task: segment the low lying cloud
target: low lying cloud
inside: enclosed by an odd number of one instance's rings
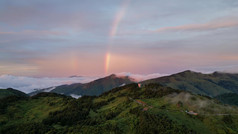
[[[143,75],[141,74],[134,74],[127,72],[124,72],[120,73],[116,73],[117,76],[127,76],[133,79],[137,82],[143,81],[146,80],[160,77],[165,76],[169,75],[168,74],[164,74],[156,73]]]
[[[80,98],[81,96],[82,95],[70,94],[70,96],[76,99]]]
[[[34,91],[34,89],[40,89],[52,87],[61,85],[65,84],[80,83],[86,83],[94,80],[98,78],[99,77],[73,77],[55,78],[50,78],[46,77],[42,78],[38,78],[19,76],[5,75],[1,75],[0,78],[0,89],[13,88],[21,91],[27,93]]]
[[[13,88],[19,90],[23,92],[28,93],[32,92],[38,89],[50,88],[48,89],[51,90],[53,89],[48,87],[54,87],[66,84],[79,83],[86,83],[90,82],[99,78],[100,77],[71,77],[53,78],[45,77],[39,78],[22,76],[4,75],[0,75],[0,89]],[[157,73],[145,75],[128,73],[129,72],[124,72],[120,73],[115,74],[120,77],[121,76],[128,76],[133,79],[137,82],[158,77],[165,76],[165,74],[161,74]],[[70,95],[73,96],[71,97],[78,98],[79,96]]]

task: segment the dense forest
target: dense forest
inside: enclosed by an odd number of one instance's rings
[[[234,105],[238,106],[238,94],[234,93],[227,93],[225,94],[219,95],[215,97],[217,99],[225,104]]]

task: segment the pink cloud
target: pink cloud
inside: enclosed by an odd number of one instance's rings
[[[224,20],[216,20],[205,23],[199,24],[192,24],[176,26],[167,27],[163,27],[153,31],[154,32],[158,32],[175,31],[197,31],[214,30],[223,28],[227,28],[234,27],[238,26],[238,20],[233,19],[231,20],[226,20],[222,19]]]

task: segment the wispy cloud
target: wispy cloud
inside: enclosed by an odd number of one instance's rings
[[[104,60],[106,49],[109,49],[108,44],[108,39],[114,36],[110,50],[110,66],[109,73],[124,72],[129,72],[146,74],[156,72],[169,73],[194,67],[223,64],[226,65],[237,63],[237,53],[238,9],[236,0],[201,0],[197,1],[185,0],[175,0],[172,2],[164,0],[151,0],[149,5],[146,0],[116,0],[110,1],[106,0],[94,1],[76,0],[78,1],[50,0],[37,0],[33,1],[21,0],[0,0],[0,75],[5,74],[31,76],[63,77],[78,74],[94,76],[95,75],[104,75]]]
[[[225,28],[236,27],[238,26],[238,20],[234,20],[235,19],[231,20],[225,20],[211,21],[206,23],[198,24],[190,24],[177,26],[165,27],[160,28],[156,30],[151,31],[157,33],[160,32],[177,31],[202,31],[213,30]]]
[[[1,32],[0,30],[0,35],[6,35],[15,34],[17,32]]]
[[[45,35],[43,36],[52,35],[64,35],[67,33],[58,31],[41,30],[23,30],[25,31],[15,32],[1,32],[0,30],[0,35],[32,35],[30,36],[35,35]]]

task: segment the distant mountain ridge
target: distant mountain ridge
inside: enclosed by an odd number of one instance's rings
[[[160,77],[143,81],[139,83],[145,84],[152,83],[158,83],[164,86],[167,86],[172,88],[177,89],[188,91],[195,94],[199,94],[208,96],[213,97],[224,94],[229,93],[234,93],[238,94],[238,74],[223,73],[219,72],[215,72],[211,74],[205,74],[188,70],[183,72],[182,72],[168,76]],[[40,90],[30,93],[30,95],[34,95],[41,92],[52,92],[66,95],[70,96],[75,95],[79,95],[81,96],[88,95],[90,96],[99,95],[116,87],[136,82],[136,81],[128,76],[118,76],[112,73],[112,75],[102,78],[93,81],[85,84],[80,83],[76,83],[69,85],[63,85],[55,87],[52,87]]]
[[[67,95],[69,96],[74,95],[79,95],[83,96],[84,95],[88,95],[92,96],[96,95],[96,96],[101,94],[114,88],[118,87],[122,85],[133,83],[135,82],[135,80],[127,76],[120,76],[120,77],[114,74],[111,75],[103,78],[98,79],[88,83],[83,84],[81,83],[76,83],[68,85],[63,85],[55,87],[48,88],[40,90],[30,93],[30,95],[34,95],[41,92],[50,92]]]
[[[238,95],[238,74],[234,74],[226,73],[215,72],[211,74],[204,74],[195,72],[188,70],[186,71],[168,76],[161,77],[144,81],[140,83],[146,84],[151,83],[157,83],[173,88],[188,91],[197,94],[205,95],[213,97],[223,94],[228,93],[237,93]]]

